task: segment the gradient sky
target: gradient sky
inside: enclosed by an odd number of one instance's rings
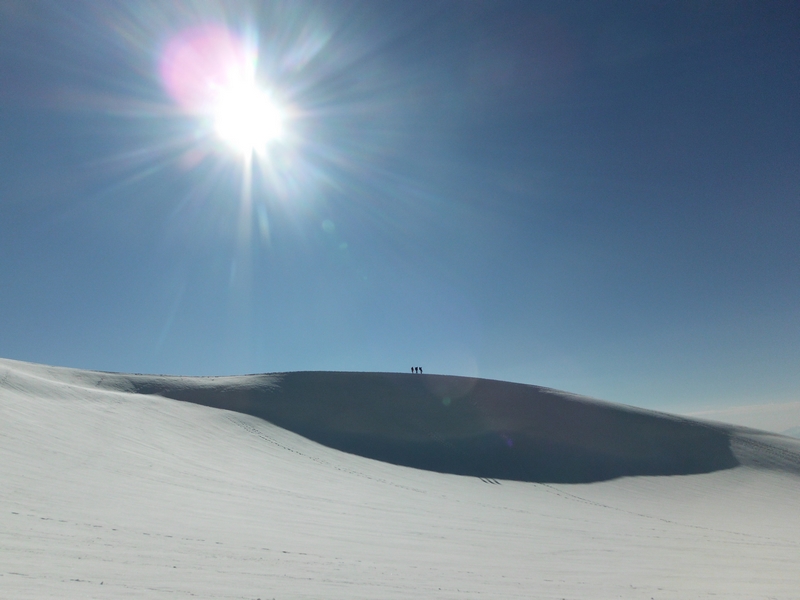
[[[3,0],[0,4],[0,357],[97,370],[198,375],[307,370],[405,371],[420,364],[426,371],[534,383],[627,404],[670,410],[800,399],[800,6],[795,2],[322,2],[49,2]],[[258,48],[258,77],[291,111],[291,140],[272,150],[268,164],[254,163],[249,196],[244,189],[243,160],[170,97],[158,67],[172,40],[199,27],[221,27]]]

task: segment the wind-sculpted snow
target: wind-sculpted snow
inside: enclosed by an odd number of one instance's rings
[[[726,429],[686,419],[588,399],[541,387],[496,381],[448,376],[378,373],[299,372],[227,378],[149,378],[145,376],[105,376],[97,385],[136,391],[241,412],[263,419],[335,449],[399,465],[452,474],[519,481],[577,483],[640,475],[681,475],[712,472],[739,464],[730,449],[729,433]]]
[[[85,384],[107,389],[157,395],[256,416],[332,448],[394,464],[451,474],[533,482],[583,483],[636,475],[686,475],[732,468],[739,464],[731,449],[729,429],[688,419],[589,399],[537,386],[451,376],[379,373],[306,372],[210,378],[177,377],[87,373],[79,376]]]
[[[777,435],[690,421],[582,399],[549,390],[456,378],[328,373],[220,378],[155,377],[78,371],[0,360],[0,597],[21,600],[103,598],[316,599],[326,600],[432,598],[442,599],[617,598],[626,600],[704,598],[796,598],[800,583],[800,523],[795,512],[800,482],[800,442]],[[696,431],[725,434],[740,467],[681,477],[623,477],[589,484],[535,483],[486,476],[466,477],[404,467],[334,450],[249,413],[269,406],[271,419],[343,436],[328,443],[351,443],[359,434],[393,442],[390,451],[415,447],[435,453],[461,437],[468,451],[477,431],[499,439],[501,448],[515,449],[526,435],[584,444],[580,460],[592,449],[625,457],[626,449],[647,447],[644,435],[625,434],[625,425],[647,432],[653,441],[649,457],[680,451],[681,442],[713,449]],[[238,413],[165,398],[167,394],[205,404],[224,404]],[[508,455],[497,454],[487,465],[509,464]],[[605,439],[598,431],[615,432],[623,437]]]

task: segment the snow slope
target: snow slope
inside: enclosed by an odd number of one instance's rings
[[[800,437],[800,402],[786,402],[782,403],[761,404],[724,408],[710,409],[700,412],[689,413],[687,416],[699,419],[710,420],[759,429],[796,437]]]
[[[789,438],[640,411],[526,386],[526,393],[509,384],[408,375],[300,374],[230,378],[165,378],[76,371],[2,360],[0,364],[0,597],[5,598],[597,598],[796,598],[800,583],[800,521],[796,510],[800,479],[800,444]],[[271,403],[279,420],[318,435],[327,421],[335,444],[345,444],[366,434],[395,440],[394,449],[470,451],[470,443],[447,445],[464,437],[483,443],[488,431],[522,443],[523,450],[574,451],[580,465],[590,451],[607,456],[600,463],[644,466],[625,454],[642,448],[642,440],[624,428],[642,426],[660,439],[649,455],[656,465],[710,466],[710,462],[662,461],[681,441],[731,458],[699,474],[594,478],[592,483],[555,483],[472,477],[399,466],[329,448],[253,415],[142,393],[148,390],[254,412]],[[333,394],[340,407],[315,418],[322,401],[309,397],[323,389],[349,389],[352,396]],[[470,397],[478,408],[442,417],[424,398],[447,410]],[[398,389],[393,404],[374,397],[379,409],[369,409],[368,391],[387,393],[387,380]],[[538,433],[557,444],[530,445],[525,439]],[[481,468],[496,468],[509,458],[498,454]],[[621,435],[622,442],[603,442],[603,431]],[[433,391],[403,400],[418,385]],[[367,413],[334,420],[359,408]],[[724,436],[728,448],[718,448],[718,436]],[[434,464],[462,467],[450,460]],[[528,469],[535,476],[553,472]]]

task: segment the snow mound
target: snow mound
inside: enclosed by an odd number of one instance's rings
[[[686,421],[522,386],[514,403],[491,395],[510,389],[497,382],[355,374],[308,374],[201,379],[119,375],[60,369],[0,360],[0,596],[20,600],[103,598],[311,599],[618,598],[625,600],[703,598],[796,598],[799,585],[800,522],[797,518],[797,448],[789,438]],[[584,448],[611,448],[588,424],[569,425],[568,417],[584,417],[618,432],[625,423],[646,427],[665,439],[670,431],[691,441],[697,430],[726,434],[738,467],[682,477],[624,477],[587,484],[536,483],[451,475],[400,466],[334,450],[246,412],[266,407],[276,417],[325,432],[371,434],[407,444],[469,437],[475,431],[503,432],[514,442],[538,430],[531,419],[552,417],[546,432],[571,428],[590,437]],[[142,392],[150,390],[239,408],[237,413]],[[444,418],[425,399],[448,410],[474,399],[477,406]],[[319,415],[322,403],[335,401],[337,407]],[[403,403],[399,408],[378,410],[391,400]],[[624,443],[634,448],[642,439],[629,435]],[[677,444],[662,439],[661,453]]]
[[[385,373],[306,372],[221,377],[184,377],[139,375],[82,371],[16,363],[17,368],[37,377],[93,389],[159,396],[252,415],[334,449],[385,462],[437,472],[486,478],[546,483],[585,483],[627,476],[684,475],[715,472],[744,464],[800,472],[800,463],[795,446],[780,436],[760,437],[747,429],[609,403],[537,386],[452,376]]]

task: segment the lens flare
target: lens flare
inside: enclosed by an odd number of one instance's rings
[[[257,52],[241,38],[222,26],[208,25],[186,30],[173,38],[165,47],[160,64],[160,75],[165,88],[178,105],[186,112],[210,120],[217,136],[236,152],[247,158],[254,153],[264,153],[269,144],[280,139],[284,129],[284,112],[267,91],[259,86],[256,80]]]
[[[205,25],[184,30],[172,38],[162,52],[159,67],[162,82],[166,90],[182,109],[193,114],[207,114],[212,111],[217,97],[223,91],[238,83],[254,77],[255,55],[240,39],[221,25]]]

